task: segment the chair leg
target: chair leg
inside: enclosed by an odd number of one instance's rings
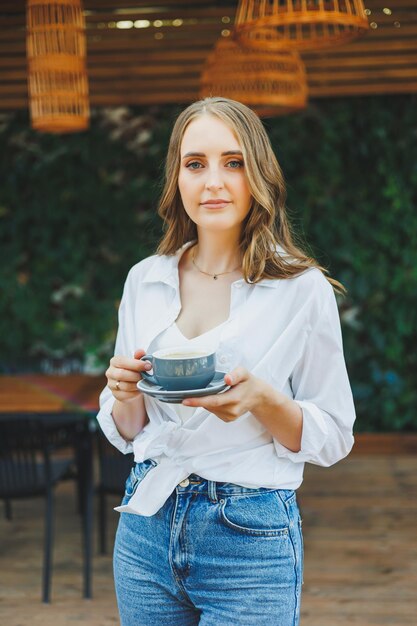
[[[81,452],[78,448],[76,451],[77,459],[77,477],[76,481],[77,485],[77,498],[78,512],[81,516],[85,513],[84,509],[86,493],[85,495],[85,486],[84,482],[85,478],[83,474],[83,465]]]
[[[105,494],[102,490],[99,493],[99,527],[100,549],[100,554],[104,555],[107,552],[106,547],[107,519],[106,518],[106,501]]]
[[[92,551],[93,509],[94,491],[93,482],[93,465],[92,461],[93,451],[93,441],[91,432],[87,429],[83,442],[82,457],[80,460],[80,471],[83,477],[83,506],[82,510],[83,516],[84,566],[84,598],[92,599]]]
[[[84,505],[84,511],[82,519],[83,529],[84,559],[83,569],[84,571],[83,578],[84,576],[84,598],[91,599],[92,597],[92,531],[93,523],[92,525],[93,505],[93,492],[91,488],[87,488],[86,493],[86,497]]]
[[[45,524],[44,551],[43,576],[43,581],[42,600],[45,604],[50,602],[51,577],[52,563],[53,528],[53,493],[51,487],[48,487],[46,497]]]
[[[11,500],[6,498],[4,501],[5,509],[5,518],[10,521],[12,519],[12,515]]]

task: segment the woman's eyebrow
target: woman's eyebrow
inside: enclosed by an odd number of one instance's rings
[[[196,157],[202,157],[206,156],[205,153],[199,152],[188,152],[181,158]],[[238,150],[230,150],[228,151],[222,152],[221,155],[222,156],[236,155],[243,156],[243,155],[242,151]]]

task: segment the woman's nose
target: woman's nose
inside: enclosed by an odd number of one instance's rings
[[[223,187],[223,182],[221,178],[220,173],[217,169],[212,169],[208,171],[208,174],[206,182],[206,188],[209,189],[219,189]]]

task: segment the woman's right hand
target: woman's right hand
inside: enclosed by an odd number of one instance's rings
[[[122,402],[131,400],[141,394],[137,387],[137,382],[142,379],[141,372],[153,368],[149,362],[140,360],[146,353],[143,349],[135,350],[133,358],[121,356],[115,356],[110,360],[110,364],[105,374],[108,382],[107,384],[116,399]]]

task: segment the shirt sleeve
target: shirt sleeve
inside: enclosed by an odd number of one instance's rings
[[[132,356],[134,352],[134,306],[131,282],[131,275],[129,274],[125,284],[122,299],[119,307],[118,318],[119,322],[115,346],[114,354],[119,355]],[[112,411],[115,399],[110,389],[107,385],[101,393],[99,401],[100,409],[97,415],[97,419],[103,432],[107,438],[117,449],[126,454],[133,452],[133,443],[125,440],[118,431],[112,416]]]
[[[352,429],[355,418],[355,410],[343,353],[343,346],[339,315],[335,296],[332,287],[327,293],[326,302],[308,338],[303,354],[295,366],[290,379],[294,399],[301,408],[303,415],[303,426],[300,452],[292,452],[274,439],[275,448],[278,456],[287,458],[295,462],[308,462],[323,466],[330,466],[345,457],[350,451],[354,442]]]

